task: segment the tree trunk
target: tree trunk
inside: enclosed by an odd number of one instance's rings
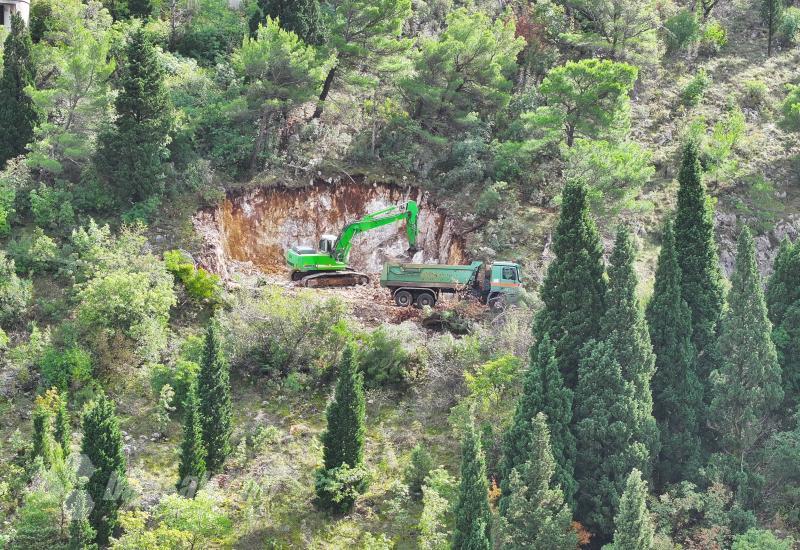
[[[324,104],[330,91],[334,79],[336,75],[337,65],[334,65],[330,70],[324,82],[318,101],[316,108],[311,118],[312,120],[318,118],[322,115],[324,108]]]
[[[263,150],[266,139],[266,135],[269,115],[266,109],[261,114],[258,124],[258,133],[255,141],[250,164],[250,169],[251,173],[255,173],[258,160]]]

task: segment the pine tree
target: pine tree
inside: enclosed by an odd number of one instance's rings
[[[712,397],[709,420],[711,424],[722,436],[721,449],[729,468],[727,481],[738,486],[740,500],[745,499],[752,466],[752,453],[761,447],[763,438],[773,426],[771,415],[781,407],[783,396],[780,369],[774,344],[771,338],[771,324],[768,318],[761,278],[757,268],[754,242],[749,230],[745,227],[739,236],[735,271],[732,276],[727,310],[722,323],[719,344],[722,359],[720,368],[712,373]]]
[[[351,467],[357,467],[363,464],[365,434],[365,399],[363,385],[363,377],[358,367],[357,358],[357,351],[354,344],[349,344],[345,349],[335,391],[334,401],[329,405],[326,412],[327,424],[326,430],[322,435],[324,469],[329,470],[345,464]]]
[[[33,101],[25,91],[26,87],[34,85],[35,69],[31,56],[32,43],[30,34],[19,14],[14,13],[11,18],[11,31],[4,43],[3,56],[3,71],[0,80],[0,150],[0,170],[9,159],[24,153],[27,145],[33,138],[33,131],[38,119],[38,115]]]
[[[581,349],[585,343],[598,336],[601,318],[605,310],[606,283],[604,278],[603,249],[598,232],[590,215],[585,184],[571,181],[564,189],[561,213],[553,241],[553,250],[556,257],[549,266],[540,294],[545,305],[535,320],[535,335],[549,334],[555,345],[557,361],[567,387],[572,389],[576,386]]]
[[[769,280],[766,296],[770,319],[774,327],[773,336],[782,370],[782,378],[785,394],[785,409],[795,411],[800,403],[800,275],[800,243],[793,244],[788,239],[783,241],[774,263],[774,272]]]
[[[282,28],[295,34],[308,44],[321,45],[325,39],[325,35],[319,0],[257,0],[256,7],[250,19],[249,24],[251,35],[255,35],[259,25],[263,24],[266,18],[278,19]]]
[[[55,445],[52,434],[53,428],[51,411],[42,403],[38,403],[34,408],[32,416],[33,424],[33,445],[32,454],[33,458],[41,457],[45,466],[49,466],[52,461],[53,446]]]
[[[421,499],[423,495],[423,488],[425,479],[433,468],[433,458],[425,447],[420,443],[413,448],[411,455],[411,460],[405,472],[405,481],[408,486],[410,494],[417,499]]]
[[[656,468],[656,477],[660,486],[694,478],[700,465],[699,420],[702,414],[702,385],[697,376],[694,349],[692,342],[691,313],[681,293],[681,274],[677,259],[675,239],[672,224],[668,221],[665,226],[655,279],[653,296],[647,306],[646,315],[656,359],[656,369],[652,380],[653,400],[653,414],[657,421],[661,440],[661,449]]]
[[[199,399],[200,417],[204,444],[206,452],[205,464],[209,473],[218,473],[231,452],[230,438],[232,431],[232,404],[229,366],[223,351],[219,325],[217,319],[212,319],[207,327],[197,390]]]
[[[694,348],[698,356],[697,369],[698,377],[705,383],[704,394],[708,398],[707,377],[715,367],[717,355],[716,344],[718,329],[724,302],[724,286],[718,259],[718,251],[714,235],[713,210],[702,181],[702,170],[698,157],[698,145],[693,141],[689,141],[684,148],[679,177],[678,203],[674,229],[678,262],[681,269],[681,295],[690,308]]]
[[[196,384],[192,382],[184,402],[183,437],[181,448],[177,487],[178,491],[189,497],[193,498],[206,476],[206,466],[205,462],[206,450],[203,445],[203,440]]]
[[[100,545],[105,545],[117,526],[118,511],[127,494],[126,463],[120,430],[113,402],[104,395],[90,405],[83,416],[82,425],[83,436],[82,443],[82,452],[91,462],[94,469],[86,488],[89,497],[94,504],[89,516],[89,522],[96,531],[96,542]]]
[[[549,442],[555,461],[554,481],[563,490],[568,502],[572,501],[575,491],[574,469],[575,451],[575,439],[572,433],[572,392],[565,387],[555,359],[555,349],[546,333],[531,349],[530,365],[526,373],[522,393],[518,401],[512,424],[503,439],[503,460],[501,464],[502,481],[501,486],[505,495],[511,471],[531,458],[531,435],[533,428],[532,419],[540,412],[545,414],[551,438]],[[501,511],[507,505],[504,496],[500,501]]]
[[[784,0],[761,0],[761,16],[763,23],[767,26],[768,47],[767,52],[768,56],[772,56],[774,37],[779,26],[782,20],[785,8]]]
[[[501,521],[501,544],[503,548],[541,550],[574,550],[577,545],[577,536],[571,525],[572,515],[569,506],[565,504],[564,495],[560,488],[550,486],[557,466],[550,448],[550,434],[548,429],[546,416],[539,412],[531,421],[531,451],[526,462],[513,469],[504,495],[505,507]]]
[[[71,432],[69,414],[67,408],[67,399],[66,394],[58,397],[56,405],[56,415],[54,421],[54,437],[55,441],[61,448],[63,457],[67,457],[70,453],[71,439]]]
[[[612,349],[616,360],[622,369],[623,378],[633,385],[638,424],[636,438],[647,445],[650,457],[656,457],[659,449],[659,435],[657,425],[652,415],[653,405],[651,382],[655,368],[655,360],[648,327],[636,293],[638,282],[634,266],[635,254],[629,231],[625,226],[619,226],[608,270],[609,284],[606,299],[607,310],[601,321],[602,336]],[[652,470],[647,468],[642,470],[648,478]]]
[[[461,478],[458,498],[454,509],[455,525],[453,534],[452,545],[452,550],[462,550],[484,548],[490,548],[490,534],[491,514],[488,498],[488,483],[486,473],[485,461],[479,437],[475,431],[474,423],[471,419],[467,426],[462,443]]]
[[[619,511],[615,519],[614,541],[611,550],[649,550],[653,547],[654,527],[646,504],[647,494],[647,483],[642,478],[641,472],[634,468],[628,477],[624,493],[620,501]]]
[[[163,161],[168,157],[167,143],[171,125],[171,106],[168,92],[164,82],[164,71],[157,52],[143,29],[139,28],[134,32],[125,49],[125,60],[121,72],[121,88],[115,102],[117,117],[113,127],[103,132],[100,137],[96,160],[99,171],[107,178],[121,199],[137,201],[145,200],[163,191],[164,177]]]
[[[74,493],[75,497],[71,512],[71,518],[69,528],[69,540],[67,546],[68,550],[97,550],[97,545],[93,542],[97,534],[89,522],[88,518],[89,512],[86,500],[86,495],[84,491],[79,490]]]
[[[634,384],[625,379],[613,348],[609,342],[593,342],[587,345],[579,374],[578,386],[575,393],[575,433],[577,441],[576,480],[578,485],[577,502],[577,518],[594,534],[597,541],[608,542],[613,532],[613,519],[629,473],[634,467],[645,472],[649,467],[650,456],[647,445],[641,438],[642,408],[635,392]]]

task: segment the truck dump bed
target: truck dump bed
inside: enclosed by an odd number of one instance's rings
[[[416,264],[391,262],[384,264],[380,281],[381,286],[389,288],[397,288],[407,286],[412,286],[424,288],[444,288],[448,289],[473,285],[482,262],[476,261],[468,265]]]

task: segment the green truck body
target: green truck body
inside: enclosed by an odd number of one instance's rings
[[[484,262],[476,261],[468,265],[416,264],[391,262],[384,264],[380,281],[381,286],[390,289],[397,305],[404,307],[415,305],[419,307],[433,306],[443,293],[461,293],[474,295],[489,305],[496,306],[515,302],[522,292],[521,270],[520,265],[512,262],[495,262],[484,268]]]

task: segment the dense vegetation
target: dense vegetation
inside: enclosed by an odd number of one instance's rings
[[[800,387],[800,147],[800,7],[783,0],[244,0],[34,0],[28,25],[16,14],[2,31],[0,101],[0,548],[445,548],[790,549],[800,540]],[[341,293],[223,280],[194,261],[193,212],[219,203],[227,193],[277,183],[293,189],[311,180],[352,181],[363,180],[422,188],[456,221],[470,259],[519,259],[525,269],[526,298],[506,311],[471,314],[459,303],[440,306],[459,334],[425,330],[415,318],[363,319]]]

